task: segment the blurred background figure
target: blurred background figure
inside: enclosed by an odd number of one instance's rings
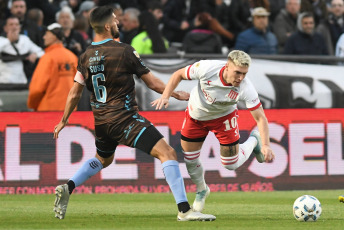
[[[62,26],[64,34],[64,39],[63,43],[66,48],[72,51],[75,55],[79,56],[86,48],[86,43],[82,35],[77,31],[73,29],[73,28],[75,17],[73,13],[69,7],[65,6],[56,14],[56,21]]]
[[[276,36],[269,30],[269,24],[268,17],[270,14],[265,8],[261,7],[257,7],[252,11],[253,23],[253,27],[250,28],[240,33],[237,38],[235,45],[235,49],[241,50],[249,54],[277,54],[278,44]]]
[[[25,84],[29,82],[31,77],[32,72],[26,73],[24,69],[24,61],[29,62],[33,64],[36,62],[37,58],[41,57],[44,53],[42,49],[30,40],[27,36],[20,34],[20,28],[19,19],[15,16],[11,16],[7,18],[6,23],[3,29],[4,29],[5,36],[0,36],[0,51],[1,55],[0,68],[0,83]]]
[[[339,57],[344,58],[344,34],[342,34],[338,40],[338,41],[336,45],[335,56]],[[339,63],[342,65],[344,65],[344,63]]]
[[[313,14],[309,12],[304,12],[299,15],[298,19],[297,24],[298,31],[294,33],[287,39],[284,50],[284,53],[287,54],[298,55],[296,54],[305,55],[328,55],[327,47],[325,43],[324,38],[318,33],[314,32],[315,24]]]
[[[78,60],[77,56],[63,46],[62,42],[64,35],[64,31],[61,25],[54,23],[47,27],[47,30],[44,36],[44,43],[46,47],[45,52],[46,52],[39,61],[32,78],[29,88],[29,94],[27,103],[28,107],[36,111],[64,111],[66,100],[69,92],[74,82],[74,77],[76,73]]]
[[[297,31],[297,20],[300,10],[301,4],[301,0],[286,0],[286,5],[284,9],[282,9],[276,17],[273,24],[273,31],[277,38],[279,46],[278,53],[283,53],[284,47],[284,45],[289,36],[296,31]]]
[[[184,38],[183,43],[183,50],[187,53],[218,53],[218,54],[222,52],[222,42],[221,37],[210,29],[210,23],[212,19],[211,14],[203,12],[198,14],[197,15],[194,23],[195,29],[188,32]]]
[[[319,23],[323,22],[327,17],[328,16],[328,12],[327,7],[326,0],[301,0],[301,8],[300,12],[311,12],[314,16],[313,15],[314,18],[315,26],[319,25]]]
[[[124,10],[122,22],[122,26],[120,32],[120,41],[127,44],[131,44],[132,39],[138,34],[139,30],[139,19],[140,11],[136,8],[128,8]]]
[[[157,20],[152,13],[148,11],[145,11],[140,14],[139,19],[140,24],[139,28],[138,33],[132,40],[131,44],[139,54],[166,53],[169,46],[168,42],[162,35],[158,27],[159,25]]]
[[[11,15],[18,17],[20,22],[21,28],[21,29],[20,33],[25,35],[29,37],[31,41],[32,41],[37,45],[41,47],[44,47],[43,42],[42,35],[40,30],[37,25],[26,17],[27,9],[25,0],[12,0],[12,4],[10,9]]]
[[[203,12],[207,12],[207,6],[204,0],[168,0],[164,7],[164,11],[163,22],[164,26],[163,30],[163,34],[169,42],[182,43],[183,39],[187,32],[193,28],[193,23],[194,19],[198,13]]]
[[[325,40],[327,47],[329,55],[333,55],[335,54],[336,44],[341,34],[344,33],[344,1],[342,0],[332,0],[330,6],[330,11],[328,15],[328,18],[317,26],[316,31],[320,33],[323,37]]]

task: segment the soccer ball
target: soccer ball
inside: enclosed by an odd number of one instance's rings
[[[320,216],[322,212],[321,204],[317,198],[313,196],[309,195],[304,195],[296,199],[293,205],[293,213],[295,218],[299,221],[303,221],[303,222],[307,221],[309,222],[316,221]]]

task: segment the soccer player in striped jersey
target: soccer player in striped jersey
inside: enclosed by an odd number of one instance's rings
[[[259,163],[272,161],[275,156],[270,146],[269,135],[268,122],[257,93],[253,85],[249,79],[245,78],[251,62],[250,56],[242,51],[234,50],[229,53],[227,61],[213,60],[202,60],[193,64],[180,69],[173,73],[161,97],[151,103],[158,109],[167,108],[169,104],[169,99],[173,91],[182,80],[198,80],[197,86],[192,89],[181,132],[181,143],[188,172],[192,180],[197,185],[197,194],[192,208],[196,211],[202,211],[204,207],[206,198],[210,195],[210,190],[205,181],[203,168],[199,158],[202,145],[209,131],[213,132],[219,141],[220,145],[221,162],[224,167],[230,170],[234,170],[241,166],[250,156],[253,151]],[[257,123],[258,130],[253,130],[245,143],[239,144],[240,133],[237,123],[237,105],[238,101],[243,101]]]
[[[135,50],[129,45],[112,40],[119,37],[118,22],[112,8],[108,6],[102,6],[92,10],[90,17],[90,23],[96,34],[93,42],[80,57],[73,86],[69,93],[64,113],[60,123],[54,127],[54,139],[58,138],[59,132],[66,126],[69,117],[80,99],[84,86],[92,92],[90,100],[95,121],[95,129],[97,153],[95,157],[86,161],[67,183],[56,187],[56,198],[54,206],[55,217],[64,219],[70,195],[75,187],[79,186],[92,176],[112,163],[116,147],[120,144],[139,149],[157,158],[162,162],[162,166],[166,180],[169,185],[178,207],[177,221],[190,221],[194,220],[205,221],[211,221],[216,219],[214,215],[205,214],[192,210],[187,199],[183,179],[180,172],[175,150],[167,144],[161,133],[145,118],[140,115],[135,97],[135,85],[133,74],[137,75],[151,89],[159,93],[163,92],[165,85],[159,78],[155,77],[143,63]],[[180,100],[188,100],[189,94],[185,92],[173,92],[172,96]]]

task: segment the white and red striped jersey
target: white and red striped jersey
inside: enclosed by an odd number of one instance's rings
[[[188,106],[189,113],[192,118],[203,121],[212,120],[229,114],[237,109],[237,103],[239,100],[244,102],[246,106],[249,110],[256,110],[261,104],[256,90],[251,82],[248,78],[244,78],[239,87],[235,87],[230,84],[227,84],[223,79],[223,72],[225,68],[226,61],[212,60],[202,60],[186,67],[185,74],[189,80],[199,80],[198,84],[191,90]]]

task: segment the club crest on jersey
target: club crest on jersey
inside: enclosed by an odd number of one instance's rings
[[[236,99],[238,95],[238,93],[233,90],[231,90],[229,94],[225,96],[231,99],[236,100]]]
[[[96,57],[98,54],[98,50],[96,50],[95,53]]]

